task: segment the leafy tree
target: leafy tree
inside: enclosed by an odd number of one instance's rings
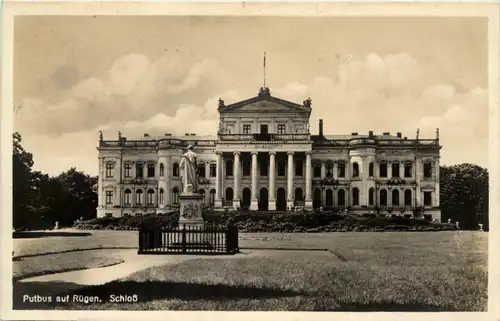
[[[488,170],[473,164],[465,163],[463,164],[448,166],[442,166],[440,169],[440,202],[443,221],[447,221],[450,217],[453,222],[459,221],[461,229],[467,229],[478,230],[478,223],[484,224],[483,228],[488,229],[488,197],[489,193],[488,178]]]
[[[30,181],[31,175],[31,169],[33,165],[33,158],[32,154],[24,150],[21,144],[22,140],[21,135],[17,132],[13,134],[13,224],[15,228],[21,228],[25,226],[29,223],[31,185]]]

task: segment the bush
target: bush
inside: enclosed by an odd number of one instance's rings
[[[292,213],[278,212],[266,212],[228,211],[223,212],[211,212],[207,211],[203,213],[204,220],[212,225],[221,227],[236,226],[240,232],[270,232],[293,233],[306,232],[310,233],[329,232],[366,231],[372,232],[391,231],[432,231],[455,230],[455,224],[435,223],[425,220],[412,219],[407,217],[395,216],[387,218],[369,214],[364,216],[350,215],[341,215],[335,212],[296,212]],[[179,218],[179,211],[170,214],[158,215],[130,216],[117,218],[111,217],[98,218],[74,224],[76,229],[91,229],[136,230],[142,227],[150,228],[155,227],[177,227]]]

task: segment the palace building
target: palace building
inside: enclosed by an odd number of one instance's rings
[[[200,191],[204,196],[205,205],[215,210],[242,209],[269,211],[311,210],[320,208],[354,214],[396,215],[415,216],[440,221],[439,196],[439,171],[440,157],[439,130],[434,139],[419,139],[418,130],[415,138],[403,137],[401,133],[352,133],[348,135],[329,135],[323,133],[323,120],[319,120],[318,136],[310,134],[309,120],[312,108],[311,98],[300,104],[273,97],[268,87],[262,87],[256,97],[229,104],[220,99],[218,109],[220,120],[217,136],[201,136],[191,133],[180,136],[165,135],[160,137],[150,137],[147,133],[140,139],[130,140],[118,133],[117,139],[106,140],[100,135],[98,151],[99,155],[98,217],[110,216],[140,215],[153,213],[162,214],[178,207],[181,188],[179,163],[186,147],[191,143],[196,151],[200,180]]]

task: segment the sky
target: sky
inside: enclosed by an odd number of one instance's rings
[[[263,83],[263,53],[267,52],[267,84],[273,96],[300,103],[308,97],[312,97],[311,132],[318,133],[318,119],[324,119],[324,134],[400,132],[413,139],[418,127],[421,138],[435,138],[436,128],[440,128],[441,164],[448,165],[466,162],[488,166],[487,22],[485,18],[287,17],[151,16],[147,17],[77,16],[18,16],[15,21],[14,38],[14,100],[19,109],[14,115],[14,129],[22,135],[24,147],[34,155],[34,169],[54,175],[73,167],[96,176],[98,166],[97,153],[98,131],[102,130],[105,139],[117,139],[117,131],[129,139],[140,138],[145,133],[152,135],[195,133],[199,135],[216,135],[218,121],[217,102],[220,96],[228,104],[255,96]]]

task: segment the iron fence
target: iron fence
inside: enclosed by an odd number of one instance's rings
[[[139,231],[139,247],[138,254],[234,254],[239,252],[238,235],[238,231],[236,227],[223,228],[215,226],[194,226],[184,225],[177,228],[141,228]]]

